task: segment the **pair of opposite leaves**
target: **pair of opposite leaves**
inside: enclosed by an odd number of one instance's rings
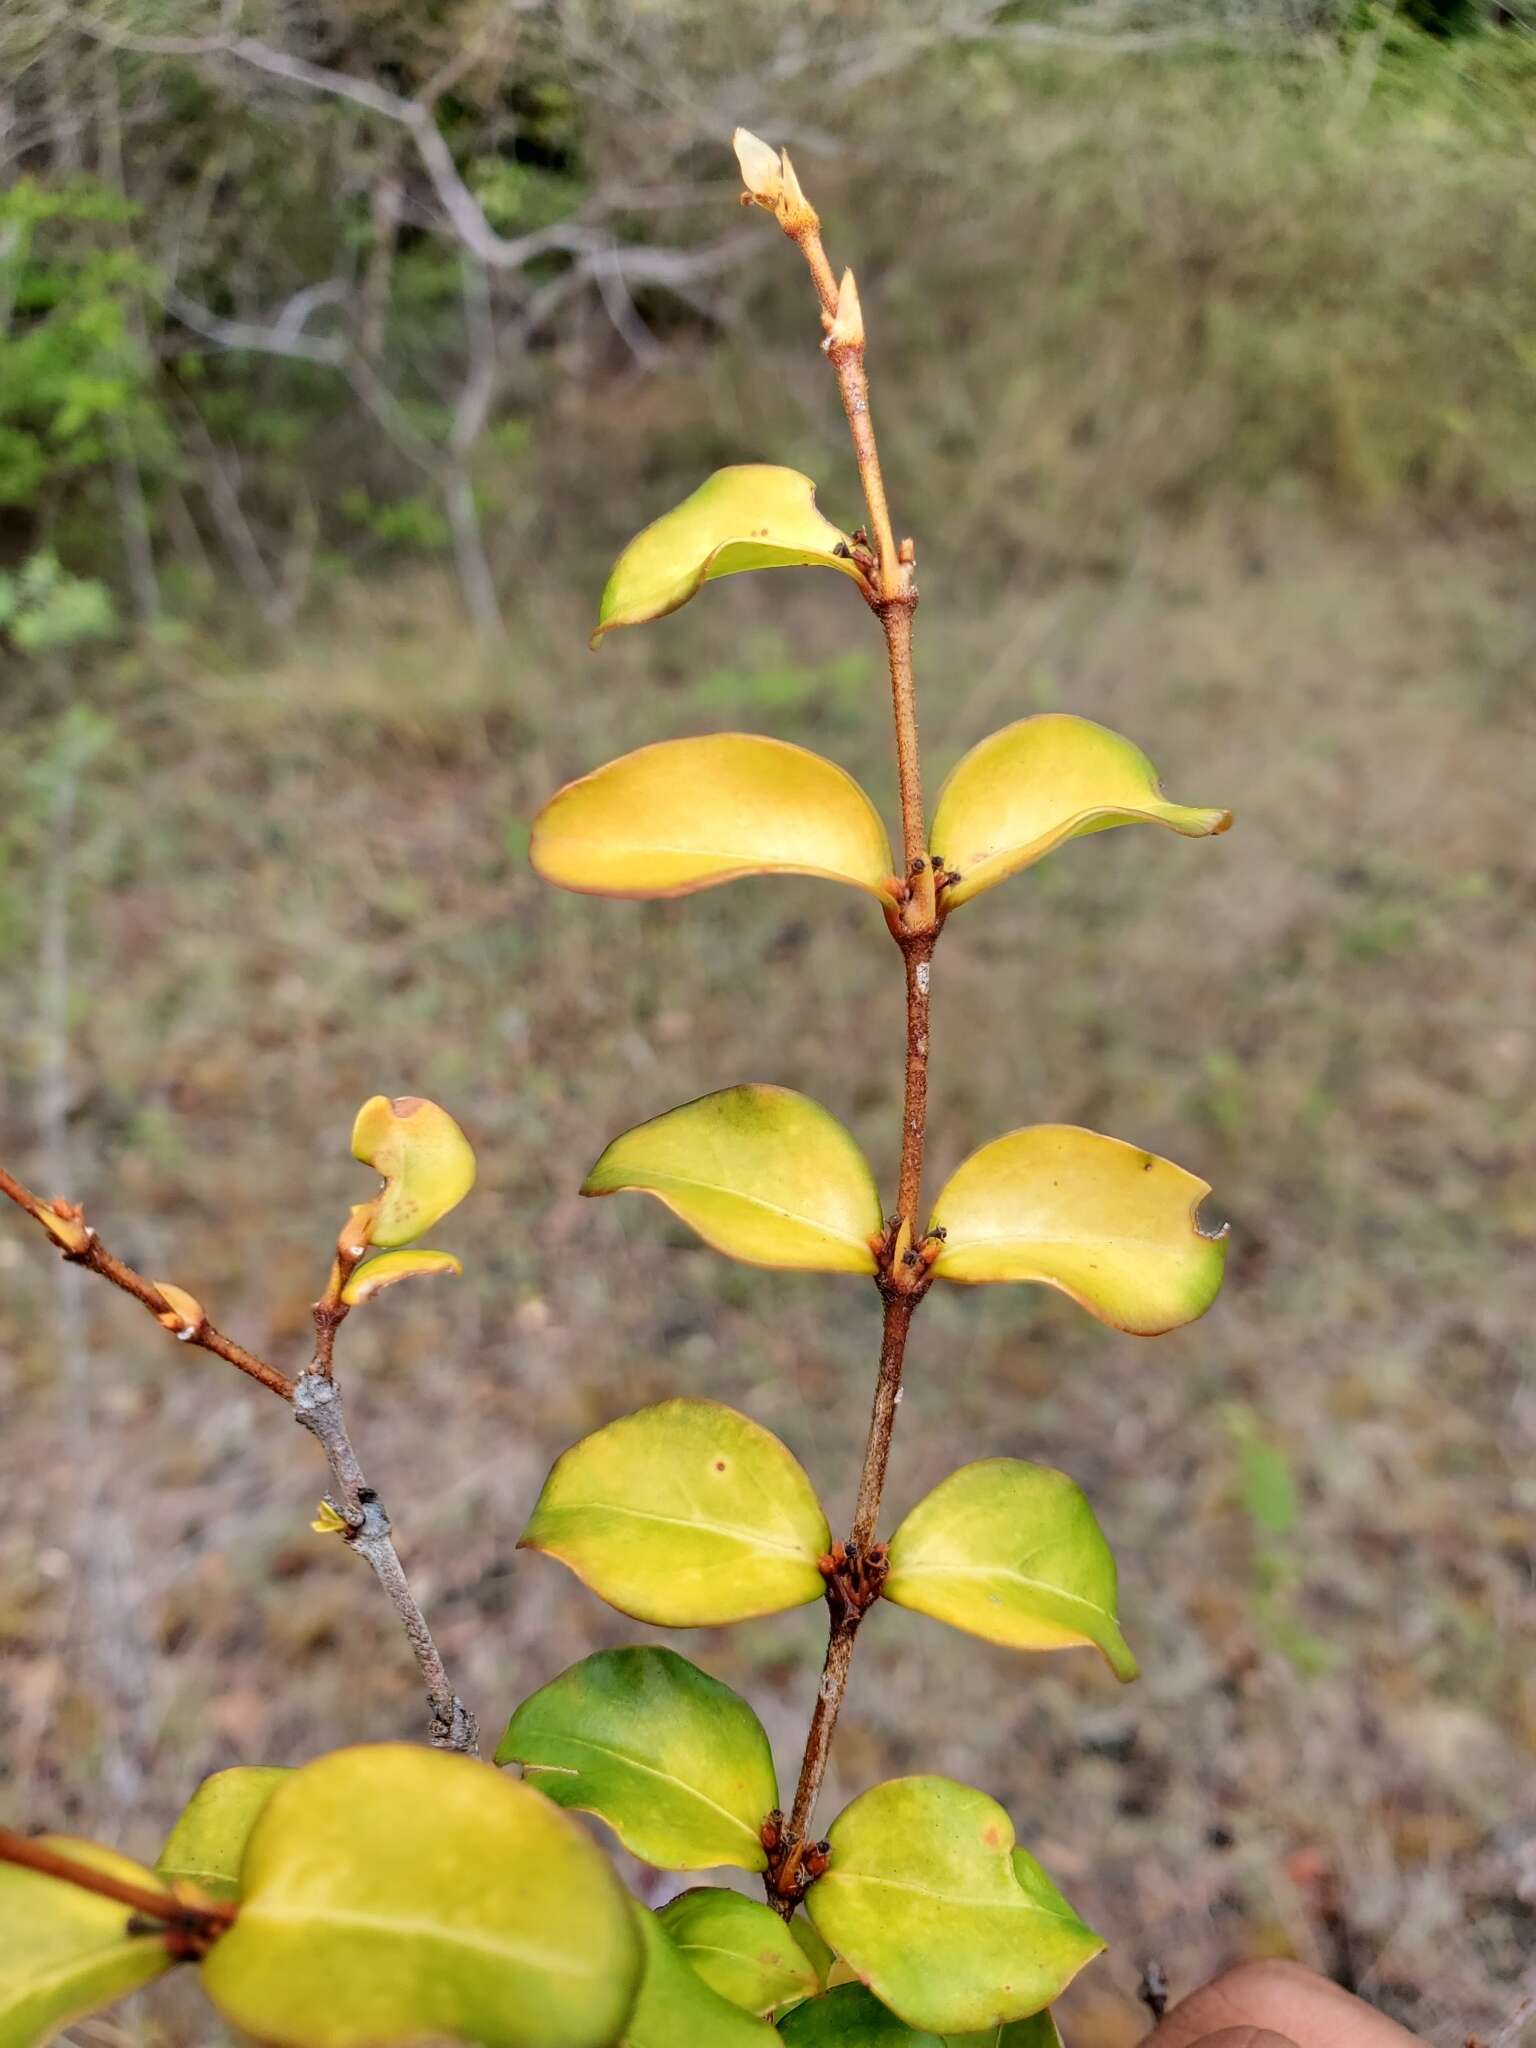
[[[752,2048],[776,2037],[756,2016],[765,1980],[783,1963],[793,1978],[767,2000],[776,2012],[797,1988],[817,2009],[795,2014],[793,2036],[803,2043],[929,2042],[934,2034],[1046,2048],[1044,2031],[1013,2034],[1102,1946],[1014,1841],[1009,1817],[985,1795],[940,1779],[897,1780],[858,1799],[837,1822],[844,1888],[822,1916],[846,1935],[863,1975],[866,1945],[882,1985],[909,2013],[909,2027],[860,1991],[827,1988],[840,1936],[801,1926],[782,1957],[783,1923],[755,1901],[697,1893],[655,1917],[628,1896],[595,1843],[537,1789],[468,1760],[402,1744],[338,1751],[296,1771],[233,1770],[206,1781],[175,1829],[154,1873],[93,1844],[57,1841],[58,1849],[143,1888],[239,1900],[239,1916],[200,1966],[204,1989],[231,2024],[254,2037],[295,2048],[362,2048],[438,2035],[506,2048]],[[35,1872],[0,1865],[0,1902],[9,1939],[0,1961],[0,2041],[28,2048],[162,1974],[172,1961],[158,1936],[140,1931],[119,1904]],[[941,1969],[920,1974],[892,1934],[904,1910],[908,1933]],[[713,1972],[699,1969],[706,1922],[721,1932]],[[952,1901],[942,1958],[933,1925],[937,1901]],[[775,1950],[751,1975],[752,1939]],[[893,1916],[884,1888],[910,1893]]]
[[[755,872],[807,873],[851,883],[893,909],[897,890],[887,832],[867,795],[843,770],[800,747],[760,736],[730,734],[659,743],[624,757],[559,791],[534,822],[530,857],[545,879],[579,891],[639,897],[676,896]],[[1068,1125],[1016,1131],[973,1156],[942,1193],[930,1227],[948,1233],[934,1270],[952,1281],[1036,1281],[1063,1289],[1102,1320],[1142,1335],[1170,1330],[1204,1312],[1219,1287],[1225,1247],[1200,1233],[1193,1219],[1209,1186],[1156,1156]],[[812,1101],[779,1089],[746,1085],[705,1097],[626,1133],[606,1150],[583,1188],[590,1195],[640,1188],[659,1197],[716,1248],[755,1264],[872,1273],[883,1220],[874,1177],[850,1136]],[[1230,813],[1167,803],[1145,756],[1132,743],[1084,719],[1054,714],[1024,720],[980,743],[958,766],[940,794],[932,835],[933,856],[958,875],[942,898],[950,910],[1080,834],[1145,820],[1197,837],[1226,830]],[[659,617],[685,603],[708,579],[758,568],[819,564],[862,579],[848,540],[816,510],[811,480],[785,469],[751,464],[721,471],[630,543],[608,579],[597,635]]]
[[[883,823],[866,794],[842,769],[803,748],[759,736],[728,734],[643,747],[559,791],[534,822],[531,850],[534,865],[548,880],[581,891],[643,897],[678,895],[754,872],[804,873],[844,881],[894,905],[893,858]],[[949,910],[1044,856],[1069,837],[1135,821],[1159,822],[1190,837],[1225,831],[1230,812],[1174,805],[1162,797],[1152,765],[1134,744],[1083,718],[1050,714],[1022,721],[983,741],[960,762],[939,795],[930,843],[933,857],[957,878],[944,891]],[[752,569],[807,565],[831,567],[864,582],[849,539],[816,510],[811,479],[771,465],[742,465],[719,471],[680,505],[645,529],[619,556],[603,596],[594,646],[610,630],[656,619],[686,603],[706,581]]]

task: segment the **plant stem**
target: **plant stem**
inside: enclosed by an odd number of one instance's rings
[[[42,1842],[0,1827],[0,1862],[22,1867],[121,1903],[136,1913],[187,1933],[213,1938],[233,1924],[237,1914],[236,1905],[217,1902],[194,1903],[167,1892],[134,1883],[55,1851]]]
[[[815,1812],[848,1682],[858,1629],[885,1576],[884,1554],[876,1538],[912,1315],[928,1284],[918,1222],[926,1131],[931,965],[940,926],[935,867],[927,852],[913,659],[914,553],[910,540],[896,547],[875,438],[861,336],[857,341],[832,341],[828,348],[849,425],[875,547],[877,597],[873,601],[887,644],[905,856],[905,897],[888,921],[903,955],[906,979],[906,1032],[902,1135],[896,1217],[878,1277],[884,1308],[879,1368],[852,1526],[848,1540],[826,1565],[831,1619],[827,1652],[782,1850],[770,1858],[769,1903],[786,1919],[791,1918],[813,1874],[804,1868]],[[829,330],[837,309],[839,291],[813,214],[786,229],[805,255]]]
[[[340,1390],[330,1375],[313,1369],[302,1376],[293,1393],[294,1418],[316,1438],[326,1455],[337,1497],[332,1504],[348,1524],[347,1542],[366,1560],[397,1612],[426,1689],[431,1716],[431,1740],[436,1747],[479,1756],[478,1726],[474,1716],[455,1693],[420,1606],[415,1599],[393,1542],[389,1518],[380,1497],[367,1483],[343,1420]]]
[[[96,1273],[138,1301],[158,1322],[169,1316],[174,1329],[176,1311],[156,1286],[101,1245],[94,1232],[54,1204],[45,1203],[0,1166],[0,1191],[50,1231],[67,1261]],[[291,1398],[295,1383],[285,1374],[265,1362],[205,1321],[200,1326],[185,1328],[184,1340],[212,1353],[285,1399]],[[80,1224],[76,1238],[78,1249],[62,1241],[45,1220],[45,1213],[63,1217],[66,1225]]]
[[[369,1487],[343,1422],[339,1391],[330,1375],[335,1329],[347,1311],[340,1299],[341,1286],[357,1261],[355,1254],[341,1253],[316,1313],[316,1359],[298,1382],[219,1332],[206,1318],[191,1326],[153,1283],[104,1248],[73,1202],[45,1202],[0,1166],[0,1191],[45,1229],[66,1261],[98,1274],[134,1298],[173,1334],[222,1358],[288,1402],[298,1422],[315,1436],[324,1451],[338,1496],[334,1504],[347,1525],[347,1541],[370,1565],[397,1613],[426,1688],[430,1713],[430,1738],[434,1745],[478,1756],[478,1723],[456,1694],[393,1544],[390,1521],[376,1493]]]

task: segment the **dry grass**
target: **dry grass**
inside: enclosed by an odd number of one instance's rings
[[[1123,1562],[1125,1612],[1148,1676],[1125,1695],[1086,1656],[1028,1662],[889,1612],[868,1630],[831,1795],[920,1764],[991,1786],[1115,1949],[1073,2001],[1081,2041],[1129,2041],[1136,1959],[1154,1949],[1184,1986],[1226,1954],[1284,1952],[1355,1971],[1386,2006],[1447,2044],[1502,2017],[1530,1934],[1536,1700],[1518,1642],[1529,1621],[1529,1389],[1519,1365],[1536,1304],[1532,1021],[1522,951],[1536,888],[1527,834],[1521,563],[1495,546],[1375,548],[1276,523],[1257,553],[1214,534],[1148,544],[1127,576],[1022,588],[968,620],[934,587],[922,621],[932,764],[1031,704],[1068,703],[1150,743],[1175,793],[1233,803],[1240,829],[1212,846],[1128,833],[1083,843],[981,904],[947,936],[936,980],[934,1170],[1016,1121],[1076,1118],[1165,1150],[1208,1174],[1235,1229],[1230,1286],[1205,1323],[1156,1345],[1118,1338],[1035,1292],[939,1295],[920,1322],[892,1480],[893,1510],[967,1458],[1000,1450],[1059,1462],[1090,1489]],[[373,1087],[423,1089],[455,1107],[478,1141],[486,1178],[451,1235],[471,1269],[459,1287],[391,1297],[345,1332],[355,1416],[444,1639],[488,1725],[576,1654],[634,1631],[513,1541],[550,1457],[593,1422],[672,1390],[718,1394],[782,1432],[845,1512],[875,1347],[875,1305],[856,1284],[768,1276],[718,1262],[645,1206],[579,1204],[570,1190],[615,1128],[705,1088],[752,1076],[804,1086],[849,1120],[887,1171],[896,1142],[899,1006],[892,951],[856,901],[815,885],[751,885],[650,909],[541,894],[519,858],[529,812],[555,780],[642,738],[736,719],[817,744],[889,791],[879,678],[844,651],[866,622],[812,577],[719,591],[667,626],[586,657],[576,607],[547,606],[510,679],[444,659],[429,588],[382,593],[324,645],[266,674],[136,676],[112,707],[118,739],[90,776],[73,846],[72,1183],[123,1251],[196,1289],[234,1329],[297,1359],[327,1233],[358,1185],[343,1142],[351,1106]],[[0,1604],[9,1807],[148,1847],[201,1770],[412,1727],[418,1707],[399,1645],[349,1559],[306,1531],[319,1465],[265,1395],[172,1348],[115,1299],[87,1299],[83,1371],[57,1356],[53,1271],[40,1246],[6,1233]],[[759,1704],[788,1770],[813,1679],[819,1620],[810,1612],[687,1645]],[[38,1046],[34,985],[19,954],[4,983],[5,1043]],[[7,1151],[35,1168],[27,1062],[7,1069]],[[1341,1888],[1349,1955],[1317,1913],[1319,1871]]]
[[[922,699],[931,777],[993,725],[1058,703],[1124,730],[1151,750],[1175,796],[1233,805],[1239,827],[1212,845],[1129,831],[1077,844],[955,920],[936,966],[933,1175],[1014,1123],[1071,1118],[1159,1148],[1210,1178],[1235,1235],[1227,1292],[1203,1324],[1153,1345],[1120,1338],[1033,1290],[935,1294],[918,1325],[891,1483],[893,1513],[965,1459],[1001,1451],[1057,1462],[1088,1487],[1122,1562],[1124,1616],[1147,1676],[1125,1694],[1086,1655],[1028,1661],[887,1611],[865,1633],[828,1798],[918,1766],[992,1788],[1113,1951],[1071,1997],[1075,2048],[1122,2048],[1137,2035],[1136,1963],[1156,1952],[1181,1990],[1233,1955],[1291,1953],[1341,1974],[1445,2048],[1511,2012],[1536,1916],[1529,1335],[1536,1313],[1536,1042],[1532,997],[1530,444],[1514,423],[1530,332],[1528,172],[1498,120],[1474,151],[1425,120],[1285,125],[1296,88],[1267,73],[1244,102],[1198,65],[1133,103],[1090,74],[936,73],[931,104],[877,95],[844,178],[838,254],[870,166],[891,160],[898,121],[931,171],[947,108],[979,108],[964,160],[865,267],[897,504],[923,540]],[[92,679],[93,755],[67,835],[55,830],[65,680],[16,678],[0,743],[0,1115],[8,1164],[85,1197],[109,1242],[287,1361],[299,1360],[328,1237],[360,1185],[345,1134],[364,1094],[409,1088],[443,1099],[475,1136],[484,1180],[448,1234],[466,1280],[390,1294],[343,1333],[354,1424],[451,1662],[488,1727],[576,1655],[636,1632],[515,1540],[550,1458],[594,1422],[680,1390],[735,1401],[791,1442],[842,1521],[850,1503],[876,1342],[875,1302],[860,1286],[727,1266],[643,1204],[582,1205],[571,1191],[613,1131],[705,1089],[752,1077],[805,1087],[851,1124],[889,1180],[898,1130],[900,995],[893,950],[860,902],[814,883],[746,884],[673,906],[611,904],[541,892],[523,860],[529,816],[555,783],[645,739],[727,725],[773,731],[833,754],[891,803],[877,639],[837,578],[739,579],[658,628],[583,652],[591,596],[610,548],[714,461],[767,452],[818,472],[833,516],[849,510],[843,452],[792,283],[752,283],[741,338],[654,381],[562,402],[542,425],[509,570],[515,646],[489,669],[454,635],[452,594],[424,577],[346,593],[308,641],[268,664],[169,650]],[[200,1772],[415,1727],[413,1674],[354,1561],[306,1529],[322,1468],[273,1402],[56,1267],[10,1227],[0,1235],[0,1812],[88,1828],[149,1851]],[[809,1611],[683,1645],[757,1704],[789,1774],[812,1691],[822,1622]],[[176,2001],[143,2021],[156,2042],[200,2038]],[[36,968],[68,936],[67,1006]],[[51,1079],[63,1082],[63,1146],[39,1115]],[[1417,367],[1371,356],[1390,331]]]

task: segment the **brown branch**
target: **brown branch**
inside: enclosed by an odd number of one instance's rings
[[[45,1843],[0,1826],[0,1862],[21,1867],[115,1901],[182,1938],[176,1947],[177,1954],[190,1957],[203,1952],[236,1921],[238,1909],[233,1903],[189,1899],[167,1891],[151,1889],[55,1851]]]
[[[433,1744],[478,1756],[478,1728],[474,1717],[453,1691],[442,1660],[393,1544],[390,1521],[376,1492],[368,1484],[343,1422],[339,1392],[330,1374],[336,1329],[349,1311],[341,1292],[362,1254],[361,1249],[341,1242],[325,1291],[315,1306],[316,1346],[311,1367],[297,1382],[223,1335],[204,1317],[194,1323],[159,1288],[102,1246],[76,1203],[44,1201],[0,1166],[0,1191],[46,1230],[66,1261],[93,1271],[136,1299],[169,1332],[222,1358],[288,1401],[298,1422],[316,1437],[326,1455],[337,1497],[331,1504],[346,1526],[346,1540],[369,1564],[400,1619],[427,1693]]]
[[[884,1305],[879,1368],[850,1538],[823,1564],[831,1619],[827,1652],[790,1817],[769,1829],[768,1900],[787,1920],[825,1864],[825,1845],[811,1842],[811,1831],[863,1616],[880,1594],[886,1563],[877,1532],[911,1319],[931,1280],[931,1255],[918,1224],[926,1130],[931,964],[943,917],[936,864],[927,852],[912,645],[916,593],[913,543],[895,541],[870,407],[862,313],[851,272],[839,284],[822,242],[820,224],[785,159],[782,186],[768,185],[757,195],[804,255],[821,307],[826,353],[836,374],[868,513],[868,539],[874,550],[872,608],[879,618],[887,645],[905,861],[902,898],[887,920],[905,961],[906,1027],[902,1137],[896,1214],[881,1251],[877,1279]]]
[[[101,1276],[139,1302],[160,1324],[178,1338],[216,1355],[283,1398],[292,1399],[294,1381],[218,1330],[206,1317],[199,1325],[188,1324],[154,1284],[107,1250],[84,1220],[77,1205],[64,1202],[45,1203],[0,1166],[0,1191],[48,1230],[65,1260]]]
[[[431,1739],[434,1746],[479,1756],[477,1720],[453,1690],[441,1657],[394,1546],[390,1521],[380,1497],[368,1484],[345,1427],[339,1390],[328,1374],[313,1369],[301,1378],[293,1393],[294,1418],[320,1442],[330,1468],[335,1494],[330,1503],[347,1524],[347,1544],[366,1560],[395,1609],[416,1660],[427,1693],[431,1716]]]

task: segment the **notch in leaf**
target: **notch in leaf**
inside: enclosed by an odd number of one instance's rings
[[[830,1829],[831,1865],[807,1895],[807,1909],[817,1929],[875,1995],[910,2027],[943,2035],[982,2031],[1028,2017],[1049,2005],[1105,1943],[1078,1918],[1035,1860],[1016,1846],[1013,1825],[1005,1810],[984,1793],[940,1777],[916,1776],[880,1784],[851,1802]]]
[[[945,1234],[932,1268],[937,1276],[960,1283],[1035,1282],[1062,1290],[1099,1320],[1133,1334],[1160,1335],[1204,1315],[1221,1287],[1226,1251],[1226,1230],[1206,1235],[1196,1216],[1209,1184],[1157,1155],[1098,1133],[1067,1125],[1041,1125],[1015,1131],[981,1148],[954,1173],[937,1198],[930,1229]]]
[[[885,1599],[1007,1647],[1046,1651],[1088,1644],[1098,1647],[1120,1680],[1134,1680],[1139,1670],[1117,1621],[1117,1575],[1115,1561],[1084,1493],[1065,1473],[1009,1457],[969,1464],[946,1479],[904,1518],[890,1542]]]
[[[580,1441],[555,1462],[519,1546],[556,1556],[608,1604],[635,1618],[668,1628],[719,1625],[782,1611],[820,1598],[826,1588],[818,1564],[832,1542],[826,1518],[804,1469],[777,1437],[743,1414],[710,1400],[674,1399],[624,1417]]]
[[[352,1138],[353,1155],[379,1173],[385,1184],[375,1202],[353,1212],[362,1234],[353,1240],[385,1249],[411,1244],[462,1201],[475,1183],[475,1154],[455,1120],[437,1104],[414,1095],[391,1099],[378,1094],[363,1105],[356,1118]]]
[[[937,859],[959,878],[945,888],[944,903],[950,910],[1044,857],[1072,837],[1139,822],[1159,823],[1185,836],[1209,836],[1226,831],[1232,822],[1230,810],[1177,805],[1164,799],[1152,764],[1135,744],[1097,723],[1069,714],[1051,713],[1023,719],[984,739],[959,761],[940,791],[929,841]]]
[[[876,1265],[870,1242],[884,1227],[879,1194],[870,1167],[851,1135],[816,1102],[789,1089],[763,1084],[742,1084],[698,1098],[632,1129],[610,1143],[582,1184],[582,1195],[601,1196],[631,1189],[653,1194],[718,1251],[747,1263],[780,1268],[873,1274]]]
[[[852,541],[816,509],[814,481],[798,472],[774,465],[750,464],[720,469],[680,504],[644,529],[623,551],[611,572],[601,600],[599,624],[591,639],[594,648],[611,629],[653,621],[681,607],[709,580],[750,570],[816,565],[840,571],[864,586],[864,577],[851,555]]]
[[[519,1763],[528,1779],[559,1804],[597,1814],[635,1856],[659,1869],[692,1870],[729,1865],[755,1872],[766,1868],[761,1825],[780,1802],[769,1742],[754,1712],[735,1692],[668,1648],[630,1647],[590,1655],[522,1703],[513,1716],[494,1758],[498,1764]]]
[[[756,735],[727,734],[657,743],[635,751],[566,786],[545,805],[532,826],[530,858],[540,877],[559,886],[588,893],[645,898],[678,896],[754,873],[805,874],[849,883],[887,904],[894,902],[891,849],[884,825],[864,790],[839,766],[799,746]]]

